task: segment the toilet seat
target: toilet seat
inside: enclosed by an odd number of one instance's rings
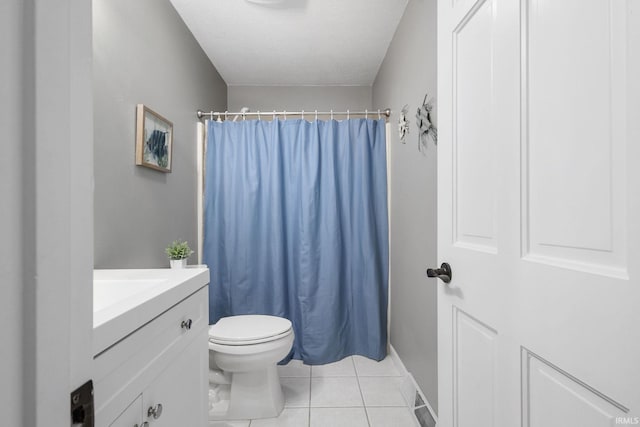
[[[239,346],[251,345],[275,341],[281,339],[292,333],[292,323],[287,319],[279,317],[264,315],[239,315],[222,318],[215,324],[209,327],[209,342],[220,345]]]

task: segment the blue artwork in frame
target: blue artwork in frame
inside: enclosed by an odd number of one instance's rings
[[[173,132],[173,126],[171,122],[149,108],[142,104],[138,104],[137,109],[136,132],[136,165],[144,166],[156,170],[164,172],[171,172]]]

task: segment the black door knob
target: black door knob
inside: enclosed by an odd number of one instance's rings
[[[452,280],[452,271],[450,266],[447,262],[442,263],[440,268],[433,269],[431,268],[427,269],[427,276],[431,278],[437,278],[442,280],[443,282],[448,283]]]

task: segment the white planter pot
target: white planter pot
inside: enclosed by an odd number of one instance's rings
[[[187,264],[187,259],[185,258],[186,259],[174,260],[170,260],[171,269],[172,268],[186,268]]]

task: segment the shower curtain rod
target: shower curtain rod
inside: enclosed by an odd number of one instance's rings
[[[218,118],[227,120],[229,116],[233,117],[238,116],[244,118],[247,116],[268,117],[282,116],[286,119],[289,116],[301,116],[303,119],[305,115],[314,117],[321,116],[330,116],[332,119],[334,115],[351,117],[351,115],[368,117],[369,116],[378,116],[380,119],[382,116],[389,118],[392,112],[388,107],[387,109],[382,110],[346,111],[327,111],[321,112],[316,110],[314,111],[277,111],[237,112],[205,112],[201,110],[196,111],[198,119],[202,119],[204,117]]]

